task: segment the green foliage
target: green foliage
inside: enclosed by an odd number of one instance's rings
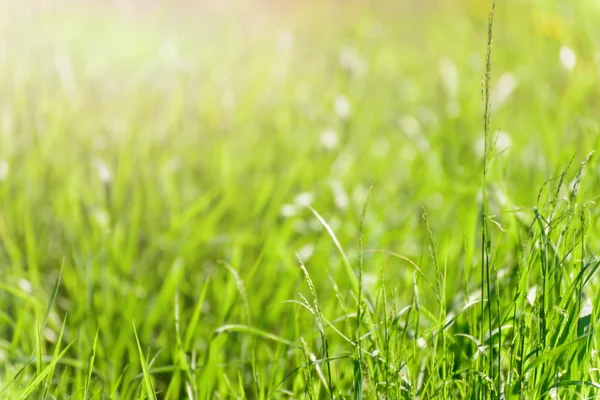
[[[600,309],[598,199],[600,171],[593,155],[600,136],[597,97],[598,58],[594,39],[600,8],[587,2],[498,2],[493,26],[472,1],[303,3],[293,10],[239,8],[237,13],[168,7],[127,15],[104,9],[79,8],[2,20],[4,37],[0,47],[0,398],[224,399],[229,398],[480,399],[595,398],[600,388],[597,324]]]

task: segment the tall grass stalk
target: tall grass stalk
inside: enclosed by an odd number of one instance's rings
[[[489,362],[487,373],[490,379],[494,379],[494,364],[492,336],[493,332],[492,300],[491,281],[491,235],[489,227],[488,202],[487,185],[490,153],[491,149],[490,134],[490,127],[491,105],[490,99],[492,63],[493,26],[496,3],[494,2],[488,17],[487,51],[485,69],[482,86],[482,93],[484,101],[484,151],[483,156],[481,198],[482,205],[481,210],[481,289],[481,311],[480,340],[482,344],[485,338],[484,320],[484,308],[487,303],[488,330],[490,337],[490,348],[488,356]],[[500,309],[498,309],[497,317],[498,327],[497,374],[496,378],[497,396],[500,396],[501,375],[500,377],[501,349]],[[482,398],[486,396],[485,384],[482,384]]]

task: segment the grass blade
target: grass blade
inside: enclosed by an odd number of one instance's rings
[[[133,328],[140,359],[140,361],[143,373],[143,382],[146,393],[148,397],[152,399],[157,400],[156,393],[153,385],[152,378],[149,371],[142,348],[141,347],[134,320],[132,322]]]

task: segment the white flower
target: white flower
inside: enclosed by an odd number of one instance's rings
[[[349,101],[346,96],[340,94],[335,97],[334,102],[334,108],[337,115],[342,119],[346,119],[350,116],[351,110],[351,106]]]
[[[576,64],[576,56],[573,50],[570,48],[566,46],[562,46],[560,49],[559,55],[560,61],[565,69],[569,70],[569,71],[573,70]]]
[[[294,204],[298,207],[306,207],[311,205],[314,199],[314,197],[312,193],[308,192],[302,192],[296,196],[294,200]]]
[[[321,134],[320,139],[321,143],[325,149],[330,150],[332,150],[338,147],[339,143],[339,139],[338,135],[336,131],[330,128],[324,130]]]

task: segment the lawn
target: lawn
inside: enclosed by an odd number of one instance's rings
[[[593,152],[599,144],[600,5],[589,1],[499,0],[491,23],[492,2],[470,0],[281,2],[103,2],[54,0],[50,2],[2,2],[0,26],[0,399],[297,399],[596,399],[600,390],[600,339],[595,333],[600,307],[599,165]]]

